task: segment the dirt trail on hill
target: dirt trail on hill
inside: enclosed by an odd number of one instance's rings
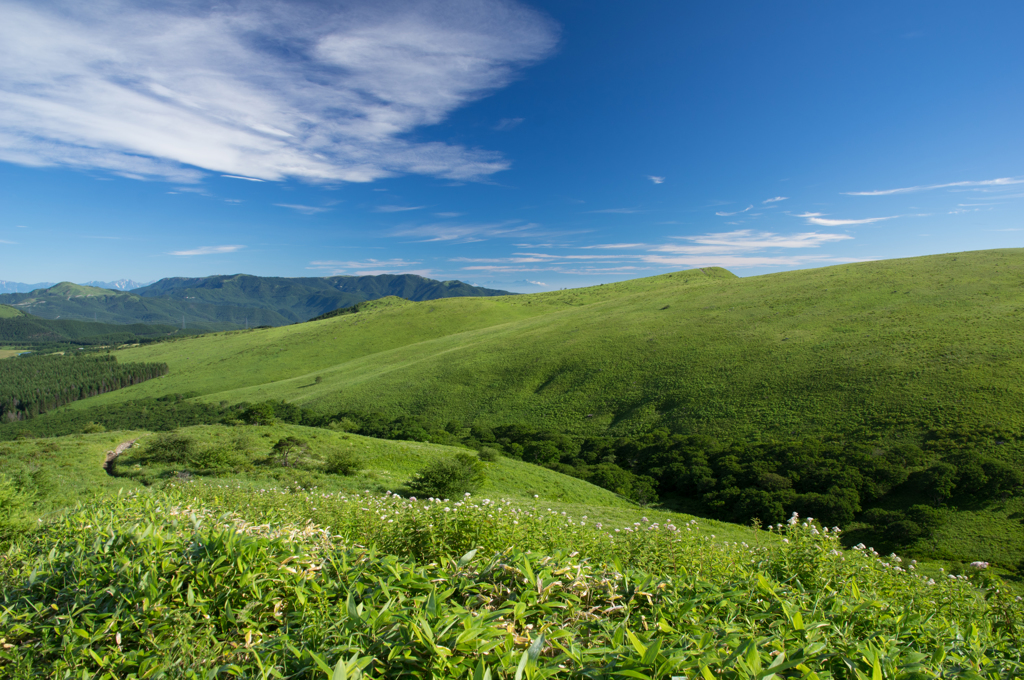
[[[113,463],[117,457],[132,446],[138,439],[133,439],[121,443],[114,449],[106,452],[105,460],[103,464],[103,468],[107,474],[113,476]]]

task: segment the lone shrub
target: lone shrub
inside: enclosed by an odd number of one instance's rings
[[[418,496],[430,496],[438,498],[455,498],[469,492],[475,492],[485,479],[484,466],[476,457],[468,453],[460,452],[449,458],[435,460],[418,471],[409,485],[409,490]]]
[[[90,421],[83,426],[82,433],[85,434],[97,433],[101,433],[106,431],[106,427],[101,424]]]
[[[337,474],[348,476],[353,474],[363,467],[363,461],[355,452],[345,449],[337,449],[328,452],[325,457],[325,472],[332,474]]]
[[[292,436],[280,439],[275,445],[272,450],[272,455],[274,455],[283,467],[290,467],[294,462],[293,457],[297,456],[308,449],[308,442],[299,438]]]
[[[275,411],[272,405],[264,402],[252,405],[241,414],[241,419],[249,424],[265,426],[272,425],[276,423]]]
[[[148,442],[140,457],[152,462],[157,462],[177,464],[183,464],[198,452],[198,444],[192,437],[174,432],[162,434]]]
[[[479,452],[479,460],[487,462],[496,462],[501,456],[500,451],[492,447],[483,446]]]

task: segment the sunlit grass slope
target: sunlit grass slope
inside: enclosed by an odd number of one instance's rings
[[[24,316],[24,312],[10,306],[6,305],[0,305],[0,318],[12,318]]]
[[[424,414],[439,421],[498,423],[523,421],[571,432],[635,431],[665,424],[675,429],[752,436],[867,430],[917,430],[964,423],[1020,428],[1024,421],[1024,347],[1020,334],[1024,297],[1024,250],[1012,249],[863,263],[739,279],[720,269],[694,270],[592,288],[504,298],[449,299],[374,310],[291,327],[206,337],[124,351],[123,360],[168,362],[171,375],[100,399],[111,400],[194,390],[213,400],[286,399],[326,413],[343,409]]]
[[[404,492],[416,472],[432,461],[467,450],[409,441],[388,441],[317,428],[281,424],[270,426],[199,426],[177,429],[173,436],[194,440],[198,459],[213,463],[213,468],[190,462],[154,462],[147,454],[149,445],[165,435],[142,431],[116,431],[0,443],[0,476],[13,482],[30,498],[22,518],[31,524],[69,506],[123,491],[188,486],[190,493],[222,499],[229,488],[237,499],[268,492],[371,493]],[[486,479],[474,497],[515,501],[519,506],[553,513],[565,513],[624,528],[645,517],[649,521],[682,522],[690,517],[640,507],[590,483],[531,464],[503,457],[485,464]],[[700,526],[723,540],[750,541],[751,529],[702,518]],[[337,450],[355,454],[359,461],[358,470],[349,476],[325,472],[325,459]],[[284,437],[296,437],[306,443],[306,449],[285,466],[271,454],[273,445]],[[130,440],[137,443],[115,459],[109,475],[103,466],[108,452]],[[330,516],[316,511],[316,503],[302,508],[305,518],[330,524]],[[232,456],[232,466],[223,467],[225,450]]]

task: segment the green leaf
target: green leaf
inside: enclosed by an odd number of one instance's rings
[[[535,662],[539,656],[544,646],[545,634],[541,633],[533,642],[527,650],[528,656],[530,661]]]
[[[461,557],[458,563],[458,568],[461,568],[465,566],[474,559],[477,553],[478,549],[473,549]]]
[[[529,662],[528,650],[523,652],[522,656],[517,668],[515,676],[515,680],[522,680],[523,675],[528,662]]]
[[[359,615],[353,595],[353,593],[350,589],[348,596],[346,605],[347,609],[348,617],[351,619],[359,620],[360,619]]]
[[[647,648],[631,630],[630,632],[627,628],[626,633],[632,645],[639,655],[642,657],[646,654]]]
[[[491,680],[491,671],[484,663],[483,659],[481,657],[473,673],[473,680]]]
[[[347,666],[343,657],[338,659],[338,661],[335,667],[331,680],[348,680]]]

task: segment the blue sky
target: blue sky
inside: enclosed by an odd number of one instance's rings
[[[1024,245],[1024,40],[1024,4],[1017,2],[644,2],[448,0],[435,2],[228,2],[102,0],[90,3],[0,0],[5,21],[0,22],[0,279],[25,282],[136,279],[235,273],[281,276],[408,272],[525,292],[589,285],[701,266],[723,266],[742,276],[857,261]]]

